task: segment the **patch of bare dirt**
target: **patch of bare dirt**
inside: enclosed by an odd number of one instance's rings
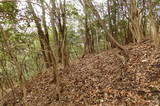
[[[44,73],[39,75],[27,84],[27,96],[26,100],[27,100],[25,104],[28,106],[54,106],[58,105],[67,106],[86,106],[90,105],[99,106],[117,106],[121,105],[136,106],[149,106],[151,105],[156,106],[160,105],[160,52],[157,50],[155,51],[150,41],[146,41],[139,44],[133,44],[126,46],[127,50],[128,50],[129,58],[128,62],[124,65],[120,59],[113,53],[117,50],[111,50],[103,52],[96,54],[88,55],[82,58],[72,61],[70,68],[67,70],[60,70],[61,90],[61,97],[59,102],[57,102],[55,92],[55,86],[52,79],[53,79],[52,72],[48,71]],[[14,98],[11,93],[4,98],[3,102],[3,106],[23,106],[22,99],[22,93],[16,87],[16,93]]]

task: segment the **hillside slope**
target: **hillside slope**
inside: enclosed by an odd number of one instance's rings
[[[117,56],[113,53],[117,50],[112,50],[106,51],[96,54],[88,55],[82,58],[72,61],[70,69],[66,70],[60,70],[61,90],[61,99],[59,103],[63,106],[87,106],[91,105],[98,106],[118,106],[122,105],[133,106],[143,106],[156,105],[158,106],[158,101],[160,104],[160,65],[158,62],[160,55],[158,51],[154,51],[153,47],[150,41],[146,41],[139,44],[133,44],[126,46],[129,55],[129,59],[125,66],[123,65],[120,59],[116,57]],[[27,86],[27,106],[54,106],[58,105],[58,104],[55,98],[55,86],[52,80],[52,75],[50,71],[40,74],[30,82]],[[3,101],[3,106],[22,106],[21,97],[22,99],[22,93],[16,89],[16,94],[15,98],[10,94],[6,96]]]

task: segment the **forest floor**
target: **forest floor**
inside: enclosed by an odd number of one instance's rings
[[[61,95],[60,100],[61,101],[57,102],[55,92],[55,86],[53,82],[53,77],[51,71],[47,71],[39,74],[28,83],[27,86],[26,106],[87,106],[159,106],[160,104],[160,52],[154,50],[153,46],[149,40],[148,40],[138,44],[130,44],[126,46],[128,52],[129,58],[128,62],[124,65],[120,59],[115,55],[116,49],[110,50],[95,54],[86,55],[84,58],[80,58],[71,62],[70,68],[67,70],[60,70],[60,77]],[[0,103],[4,106],[23,106],[22,99],[22,93],[16,87],[15,92],[15,98],[10,92]]]

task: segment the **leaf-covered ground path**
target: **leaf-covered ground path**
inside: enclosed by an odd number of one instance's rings
[[[96,54],[88,55],[82,58],[72,61],[70,69],[66,70],[60,70],[61,90],[61,96],[59,104],[61,106],[149,106],[151,105],[156,106],[160,105],[160,55],[159,51],[155,51],[150,41],[146,41],[139,44],[131,44],[126,46],[129,55],[129,59],[125,66],[123,65],[120,59],[116,57],[117,56],[113,53],[117,50],[112,50],[106,51]],[[27,103],[24,103],[28,106],[59,106],[56,100],[55,91],[55,86],[53,83],[52,76],[51,72],[47,71],[46,73],[40,74],[30,82],[27,86]],[[15,99],[11,94],[7,95],[3,101],[2,105],[7,106],[23,106],[22,102],[22,93],[16,89]]]

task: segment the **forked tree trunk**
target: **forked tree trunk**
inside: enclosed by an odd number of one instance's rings
[[[137,6],[137,0],[131,0],[130,3],[130,7],[128,12],[129,18],[129,27],[134,38],[132,39],[136,41],[134,42],[139,42],[137,43],[141,42],[144,36],[143,34],[142,23],[142,14],[141,16],[140,11]]]

